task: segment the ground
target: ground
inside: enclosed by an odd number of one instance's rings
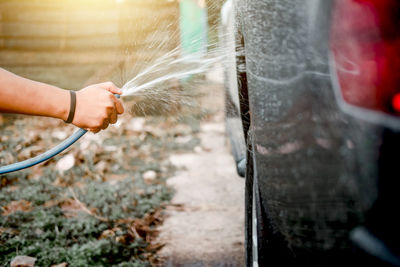
[[[167,217],[160,229],[160,241],[166,244],[160,253],[165,258],[165,266],[244,266],[244,179],[237,177],[234,160],[230,155],[224,130],[223,103],[222,90],[221,86],[210,86],[205,88],[207,97],[202,101],[203,107],[208,106],[218,110],[209,120],[202,122],[198,135],[201,141],[201,145],[195,148],[194,152],[174,154],[170,155],[170,162],[180,169],[175,176],[168,179],[167,183],[176,190],[171,206],[167,210]]]

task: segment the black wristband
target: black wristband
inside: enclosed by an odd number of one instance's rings
[[[68,117],[66,121],[64,122],[68,123],[71,123],[73,121],[76,107],[76,95],[75,91],[70,91],[70,109]]]

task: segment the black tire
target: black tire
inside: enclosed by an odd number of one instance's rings
[[[253,162],[253,158],[254,152],[249,133],[251,122],[249,98],[249,92],[246,65],[246,53],[244,37],[241,31],[241,27],[236,27],[236,58],[240,107],[240,112],[247,149],[247,153],[245,191],[245,262],[247,267],[254,266],[294,266],[299,267],[295,263],[293,254],[288,247],[287,243],[279,232],[275,231],[271,225],[260,192],[257,180],[257,170]],[[253,232],[252,220],[253,216],[257,221],[257,226],[254,232],[256,236],[256,248],[252,242]],[[264,173],[262,179],[266,178]]]
[[[254,168],[253,161],[251,156],[252,152],[248,152],[248,159],[247,168],[245,188],[245,242],[246,254],[245,256],[246,266],[250,267],[263,266],[298,266],[295,263],[293,254],[288,247],[282,235],[278,232],[274,230],[270,223],[261,198],[260,191],[256,177],[257,170]],[[253,219],[256,219],[256,224],[254,223]],[[253,231],[254,225],[256,229]]]
[[[245,188],[245,262],[247,267],[253,266],[253,255],[252,232],[252,217],[253,185],[253,178],[252,159],[248,158],[246,173]]]

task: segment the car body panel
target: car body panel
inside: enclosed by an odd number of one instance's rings
[[[236,162],[238,174],[244,178],[246,163],[246,147],[243,126],[240,114],[240,103],[238,86],[237,81],[238,74],[237,69],[236,51],[235,30],[235,14],[232,0],[228,0],[223,6],[221,12],[220,41],[220,47],[227,51],[231,51],[231,53],[227,53],[227,57],[224,57],[223,64],[225,79],[225,100],[226,126],[231,146],[232,153]]]

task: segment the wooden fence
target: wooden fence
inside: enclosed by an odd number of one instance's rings
[[[66,88],[78,88],[88,83],[105,80],[112,78],[128,56],[140,64],[142,59],[148,59],[148,54],[155,56],[160,55],[176,46],[179,41],[178,26],[179,10],[177,1],[163,0],[127,0],[123,1],[97,0],[0,0],[0,66],[11,71],[29,78],[54,84]]]

